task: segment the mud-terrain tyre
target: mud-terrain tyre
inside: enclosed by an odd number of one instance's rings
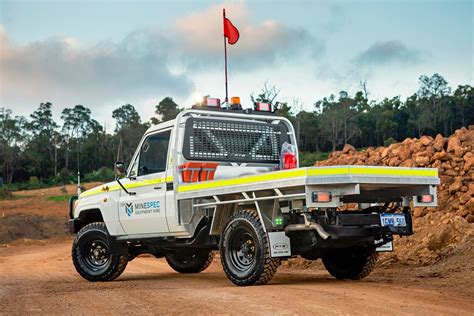
[[[84,226],[77,234],[73,242],[72,249],[72,261],[78,273],[84,278],[90,281],[110,281],[120,276],[127,266],[128,260],[128,254],[126,246],[121,245],[115,242],[111,239],[104,223],[100,222],[96,222]]]
[[[378,255],[376,251],[357,247],[350,247],[352,248],[335,249],[330,251],[325,255],[323,256],[322,261],[327,271],[334,277],[338,279],[344,279],[359,280],[368,276],[375,267]]]
[[[198,273],[203,271],[210,266],[213,260],[214,256],[214,252],[210,249],[196,249],[196,252],[190,255],[183,255],[175,253],[169,254],[165,256],[166,260],[172,269],[180,273]]]
[[[243,210],[234,214],[227,224],[220,239],[220,255],[223,268],[228,278],[235,284],[240,286],[257,285],[263,285],[270,281],[276,272],[282,260],[275,258],[271,258],[269,248],[269,241],[255,210]]]

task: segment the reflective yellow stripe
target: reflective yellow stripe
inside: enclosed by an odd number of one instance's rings
[[[299,169],[294,169],[290,170],[267,173],[257,175],[241,177],[237,178],[232,178],[220,180],[201,182],[193,184],[180,185],[178,188],[178,192],[183,192],[195,190],[206,189],[225,186],[232,186],[252,183],[257,182],[261,182],[275,180],[281,180],[299,177],[303,177],[307,175],[307,168],[301,168]]]
[[[415,169],[392,168],[378,167],[349,167],[350,174],[359,175],[369,175],[392,176],[401,176],[424,177],[438,177],[438,169],[425,169],[421,168]]]
[[[173,180],[173,176],[169,176],[165,178],[147,179],[145,179],[124,184],[125,189],[141,187],[151,185],[168,182],[172,182]],[[108,192],[119,190],[122,188],[117,184],[118,185],[114,185],[108,186],[108,190],[106,190],[102,189],[107,185],[103,185],[86,191],[80,194],[80,198],[103,193]]]
[[[345,175],[349,174],[349,168],[346,166],[342,167],[338,167],[322,168],[321,167],[315,168],[308,168],[308,176],[312,176],[333,175]]]

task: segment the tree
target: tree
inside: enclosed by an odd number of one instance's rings
[[[298,143],[300,150],[307,152],[311,152],[320,151],[320,143],[322,143],[324,139],[323,139],[321,131],[320,120],[316,112],[309,112],[302,110],[296,115],[298,124],[300,125],[300,131]]]
[[[171,97],[165,97],[164,99],[160,101],[158,105],[156,105],[156,108],[155,113],[157,114],[158,118],[153,117],[151,120],[152,124],[157,124],[161,122],[163,122],[174,119],[182,110],[179,107],[173,100]]]
[[[391,99],[385,98],[381,103],[374,105],[374,110],[376,114],[375,128],[378,138],[379,144],[385,144],[388,139],[397,139],[397,129],[398,125],[394,118],[395,118],[395,113],[399,107],[400,103],[399,97],[395,97]]]
[[[445,97],[451,93],[451,89],[448,85],[448,82],[439,74],[435,73],[430,77],[423,75],[419,77],[420,87],[417,94],[419,98],[420,105],[423,109],[424,114],[429,114],[431,110],[431,116],[434,120],[429,120],[426,128],[434,132],[441,123],[444,128],[444,134],[448,134],[448,124],[449,120],[452,120],[451,110]]]
[[[266,81],[260,91],[260,92],[257,97],[254,97],[254,95],[252,92],[250,96],[252,103],[257,102],[264,102],[269,103],[273,105],[276,105],[276,99],[280,93],[280,89],[277,89],[275,85],[270,86],[267,81]]]
[[[347,144],[352,138],[361,132],[356,124],[356,112],[355,107],[356,103],[353,99],[349,97],[348,93],[345,91],[341,91],[339,101],[340,111],[339,109],[340,114],[340,118],[343,122],[343,134],[344,144]]]
[[[0,108],[0,164],[2,168],[2,172],[5,178],[5,183],[11,183],[15,173],[21,165],[21,154],[26,137],[25,130],[26,121],[24,117],[18,116],[13,117],[10,109]]]
[[[276,110],[276,114],[279,116],[282,116],[290,120],[291,121],[293,121],[294,117],[293,115],[291,106],[289,106],[287,102],[279,102]]]
[[[79,165],[79,156],[80,152],[79,147],[80,139],[85,137],[89,133],[94,130],[101,128],[99,123],[95,120],[91,118],[91,110],[87,108],[82,105],[77,105],[73,108],[65,108],[62,112],[61,118],[64,122],[62,129],[64,140],[66,146],[65,153],[65,167],[68,168],[69,166],[69,152],[72,140],[76,140],[77,153],[78,157],[77,162]]]
[[[350,98],[347,92],[341,90],[339,98],[337,102],[334,95],[329,96],[329,97],[315,103],[315,107],[320,114],[321,130],[324,135],[326,135],[326,140],[332,144],[332,150],[335,151],[337,146],[339,145],[348,143],[351,139],[360,133],[360,131],[357,125],[356,114],[356,102]]]
[[[147,124],[142,124],[141,119],[138,113],[132,104],[126,104],[114,110],[112,116],[116,121],[116,137],[118,140],[116,161],[130,161],[133,155],[135,149],[148,126]]]
[[[135,126],[139,124],[141,120],[140,116],[133,105],[127,104],[115,109],[112,113],[112,117],[116,120],[116,124],[115,131],[117,132],[121,130],[130,126]]]
[[[329,97],[315,103],[315,106],[321,118],[321,130],[327,141],[331,143],[332,147],[332,151],[335,151],[337,146],[341,141],[341,136],[342,122],[339,118],[340,109],[336,101],[334,95],[330,95]]]
[[[468,85],[459,85],[455,91],[453,95],[453,100],[452,100],[457,111],[461,126],[467,126],[469,121],[471,125],[474,121],[474,88]]]
[[[296,136],[297,142],[299,145],[301,138],[301,126],[300,117],[298,114],[302,111],[303,107],[303,104],[301,100],[297,98],[293,98],[293,101],[292,108],[295,109],[297,114],[295,118],[295,122]]]
[[[57,174],[57,144],[59,137],[57,130],[59,126],[53,119],[52,110],[52,104],[49,102],[39,104],[39,108],[30,115],[30,121],[25,125],[32,136],[26,147],[26,155],[29,156],[31,161],[34,161],[35,166],[38,170],[36,174],[43,178],[48,178],[49,176]],[[51,167],[55,170],[51,173]]]

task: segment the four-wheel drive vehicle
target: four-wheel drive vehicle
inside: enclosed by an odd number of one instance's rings
[[[192,109],[180,113],[176,119],[149,128],[138,147],[126,172],[122,163],[116,163],[117,173],[123,175],[122,179],[99,186],[70,199],[69,211],[71,232],[77,233],[72,248],[72,260],[79,274],[89,281],[105,281],[115,279],[123,272],[128,262],[141,254],[147,253],[159,258],[164,257],[172,268],[181,273],[198,273],[210,266],[215,250],[219,250],[221,262],[228,278],[237,285],[264,284],[271,280],[282,260],[299,256],[312,260],[320,258],[331,275],[337,278],[357,280],[367,276],[375,266],[378,250],[391,250],[393,235],[407,236],[413,234],[410,206],[436,206],[436,186],[440,183],[436,169],[401,168],[362,166],[342,166],[298,168],[298,156],[294,131],[289,121],[285,118],[257,111],[205,110]],[[285,152],[281,149],[293,148],[293,152]]]

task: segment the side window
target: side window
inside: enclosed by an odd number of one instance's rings
[[[139,153],[138,166],[138,176],[162,172],[166,170],[166,166],[168,149],[171,131],[166,131],[161,133],[148,136],[143,143]]]

